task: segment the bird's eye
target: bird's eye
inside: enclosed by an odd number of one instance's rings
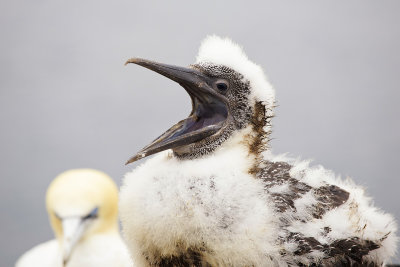
[[[98,207],[95,208],[88,214],[82,218],[84,220],[97,218],[98,214]]]
[[[222,93],[224,93],[228,90],[229,86],[228,82],[224,80],[218,80],[215,84],[216,88]]]
[[[57,219],[62,220],[62,218],[58,213],[54,211],[54,214]]]

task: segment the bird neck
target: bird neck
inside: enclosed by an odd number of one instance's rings
[[[214,135],[196,143],[192,144],[172,150],[175,157],[181,160],[191,160],[199,158],[205,158],[217,153],[222,150],[230,149],[235,146],[244,146],[249,157],[254,157],[256,162],[261,161],[261,153],[269,148],[268,146],[271,129],[271,120],[274,114],[260,101],[254,103],[252,110],[252,114],[246,124],[242,124],[241,126],[236,125],[233,121],[226,126],[219,135]],[[252,173],[256,172],[258,164],[256,163],[250,172]]]
[[[229,151],[233,148],[241,147],[243,151],[242,156],[248,158],[251,165],[248,170],[248,173],[256,176],[262,167],[264,161],[263,156],[264,152],[269,149],[269,145],[271,129],[271,120],[273,117],[273,112],[266,107],[261,101],[254,103],[253,110],[253,114],[247,126],[242,129],[236,131],[214,152],[219,154],[219,151]]]
[[[250,122],[250,126],[251,130],[245,139],[249,140],[247,146],[248,146],[249,154],[255,158],[253,167],[251,168],[249,172],[254,175],[258,173],[261,167],[263,160],[263,152],[267,151],[270,147],[269,146],[271,130],[271,121],[273,117],[273,111],[269,109],[260,101],[255,102],[253,110],[253,115]]]

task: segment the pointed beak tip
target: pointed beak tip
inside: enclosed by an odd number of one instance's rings
[[[136,161],[139,159],[141,159],[136,156],[134,156],[132,157],[127,161],[126,161],[125,165],[127,165]]]
[[[70,253],[68,252],[69,253],[64,253],[62,260],[63,264],[63,267],[67,265],[68,261],[69,261]]]
[[[142,153],[136,155],[130,158],[125,164],[126,165],[127,165],[143,158],[147,156],[146,152],[142,152]]]
[[[136,64],[140,62],[142,60],[138,58],[130,58],[132,59],[128,59],[125,63],[124,66],[125,66],[131,63]]]

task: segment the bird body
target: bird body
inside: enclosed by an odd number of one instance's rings
[[[111,266],[120,267],[126,267],[131,266],[127,249],[122,241],[118,232],[96,235],[84,240],[77,244],[72,255],[68,261],[67,267],[75,267],[90,266],[107,267]],[[15,266],[17,267],[62,267],[62,256],[60,242],[54,239],[38,245],[23,254]]]
[[[380,266],[396,252],[396,225],[393,218],[373,206],[363,190],[350,180],[342,180],[321,166],[310,166],[308,161],[294,160],[281,155],[273,155],[269,147],[269,139],[274,103],[274,92],[259,66],[248,60],[239,46],[227,39],[211,36],[203,42],[196,63],[187,69],[139,59],[133,59],[127,62],[144,66],[178,82],[190,94],[192,101],[192,111],[188,118],[178,123],[131,158],[128,163],[162,151],[126,175],[121,190],[120,215],[127,244],[136,261],[145,266],[349,266]]]
[[[34,267],[38,266],[47,267],[82,267],[100,267],[105,266],[127,267],[132,265],[128,251],[119,233],[117,221],[117,210],[118,192],[114,182],[105,174],[99,171],[88,169],[68,170],[61,174],[51,183],[48,189],[46,199],[47,208],[51,224],[55,233],[56,239],[48,241],[35,247],[24,254],[16,263],[16,267]]]
[[[185,256],[187,251],[192,254],[201,256],[211,266],[225,265],[247,266],[255,263],[259,266],[267,260],[265,252],[276,250],[272,245],[276,238],[274,229],[275,221],[272,209],[267,200],[263,188],[261,180],[254,179],[248,172],[251,161],[243,161],[243,155],[245,147],[239,146],[230,149],[222,150],[209,157],[185,161],[174,158],[169,152],[163,152],[148,161],[126,176],[124,184],[121,190],[121,219],[124,224],[124,231],[131,253],[144,253],[155,266],[164,262],[173,265],[176,261],[184,266],[185,260],[178,257],[189,257],[190,261],[191,256]],[[170,255],[171,259],[164,259],[161,255]]]
[[[289,159],[284,156],[275,156],[269,153],[263,154],[264,168],[254,175],[252,171],[254,159],[251,155],[243,160],[243,156],[249,153],[242,136],[237,136],[225,147],[208,157],[186,161],[175,158],[169,151],[160,153],[127,175],[122,189],[121,218],[124,224],[124,231],[131,253],[145,265],[150,262],[155,266],[164,263],[186,266],[201,266],[205,263],[212,266],[296,266],[300,263],[306,265],[318,262],[322,266],[354,264],[358,262],[377,262],[376,267],[395,253],[396,241],[394,233],[396,228],[393,218],[373,207],[362,189],[349,180],[343,181],[321,166],[310,167],[309,162]]]
[[[61,261],[61,257],[59,245],[58,240],[54,239],[37,245],[23,254],[18,260],[15,267],[33,267],[37,266],[50,267],[62,267]]]

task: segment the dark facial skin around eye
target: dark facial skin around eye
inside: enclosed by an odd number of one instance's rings
[[[88,214],[81,219],[85,220],[88,219],[92,219],[97,218],[98,214],[98,207],[95,208]]]
[[[224,93],[228,90],[229,86],[227,82],[225,81],[217,81],[215,85],[219,92]]]

